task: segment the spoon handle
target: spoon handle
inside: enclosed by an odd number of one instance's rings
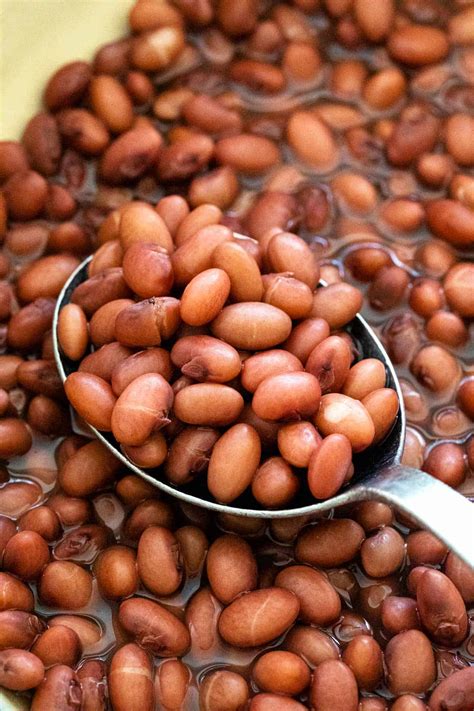
[[[392,465],[381,470],[367,479],[357,487],[357,495],[361,498],[375,499],[393,505],[440,539],[458,556],[474,569],[474,505],[462,495],[437,479],[419,470],[401,465]]]

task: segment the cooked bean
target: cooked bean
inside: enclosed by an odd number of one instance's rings
[[[333,169],[339,160],[339,150],[335,139],[327,125],[311,112],[307,111],[296,111],[290,117],[287,127],[287,135],[289,143],[299,159],[322,172]]]
[[[209,549],[206,562],[208,579],[213,592],[222,603],[228,604],[242,593],[255,589],[257,582],[257,566],[250,547],[246,541],[234,535],[226,535],[216,539]]]
[[[166,660],[159,665],[155,670],[154,689],[156,701],[166,710],[173,711],[185,707],[192,677],[190,669],[184,663],[179,660]]]
[[[134,201],[124,205],[120,210],[117,220],[117,229],[121,247],[125,250],[137,243],[142,243],[153,244],[164,249],[170,254],[173,250],[173,241],[167,224],[158,209],[154,209],[147,203],[139,201]],[[159,201],[161,206],[163,201]]]
[[[291,332],[291,320],[288,315],[276,307],[266,304],[255,302],[241,302],[224,308],[211,325],[211,329],[214,335],[220,338],[236,348],[251,350],[262,350],[273,347],[286,339]],[[249,322],[254,322],[254,328],[248,329]]]
[[[30,432],[26,425],[22,420],[11,418],[2,418],[0,421],[0,457],[3,459],[25,454],[30,448],[32,444],[32,440]],[[6,509],[2,508],[2,512],[7,513]]]
[[[112,481],[120,466],[120,462],[115,457],[104,445],[97,441],[92,441],[83,446],[66,461],[59,473],[59,481],[64,492],[70,496],[86,496],[107,485]]]
[[[287,274],[269,274],[263,276],[264,293],[263,294],[263,301],[279,308],[289,315],[293,319],[298,319],[306,317],[310,314],[313,303],[313,295],[311,290],[307,284]]]
[[[315,288],[319,278],[319,266],[312,251],[304,240],[293,234],[288,232],[279,232],[272,237],[269,242],[266,251],[266,257],[273,272],[292,272],[294,277],[308,285],[311,289]]]
[[[171,257],[176,283],[181,286],[185,286],[195,277],[202,272],[212,267],[212,255],[217,246],[232,239],[232,231],[223,225],[211,224],[201,228],[191,234],[178,248]]]
[[[165,472],[168,479],[176,485],[184,484],[191,480],[194,476],[207,468],[212,449],[220,435],[217,430],[203,427],[188,427],[176,436],[169,449],[168,458],[165,465]]]
[[[369,414],[375,429],[374,443],[378,443],[384,439],[392,427],[399,410],[399,402],[395,391],[389,388],[381,388],[371,392],[362,399],[362,403]]]
[[[230,280],[226,273],[220,269],[208,269],[195,276],[188,284],[185,289],[181,298],[180,311],[182,320],[187,323],[193,326],[200,326],[211,321],[216,317],[223,307],[226,301],[230,291]]]
[[[142,298],[166,296],[170,294],[174,279],[170,258],[166,250],[158,245],[138,242],[127,248],[123,257],[123,277],[129,288]]]
[[[311,456],[317,447],[320,441],[320,437],[313,425],[308,422],[302,421],[284,425],[279,428],[278,433],[278,448],[282,457],[290,464],[297,467],[308,467]]]
[[[153,499],[143,501],[136,506],[130,516],[127,520],[125,526],[127,537],[133,540],[138,540],[145,529],[154,525],[170,528],[174,522],[174,516],[171,507],[165,502]]]
[[[462,317],[471,319],[474,315],[474,309],[469,296],[469,285],[472,281],[473,275],[472,265],[466,262],[462,262],[450,268],[444,280],[443,287],[445,296],[450,307],[457,312]]]
[[[166,380],[171,379],[172,369],[170,356],[166,350],[161,348],[151,348],[134,354],[122,361],[118,363],[112,372],[111,379],[112,390],[118,397],[131,382],[140,376],[149,373],[158,373]]]
[[[317,379],[311,373],[299,372],[287,372],[266,377],[256,388],[252,402],[252,407],[258,417],[267,420],[285,420],[298,419],[311,416],[317,411],[320,402],[321,390]]]
[[[287,694],[292,696],[300,694],[309,684],[310,680],[310,673],[308,668],[304,661],[297,655],[291,652],[279,651],[271,651],[260,657],[255,664],[252,671],[252,677],[254,681],[260,689],[274,693]]]
[[[154,704],[154,698],[152,674],[152,665],[147,654],[135,644],[127,644],[113,654],[108,675],[108,685],[110,700],[115,711],[152,711]]]
[[[232,242],[224,242],[216,247],[212,255],[212,264],[222,270],[227,274],[230,281],[230,295],[233,301],[244,302],[260,301],[263,294],[263,284],[262,279],[258,265],[253,257],[246,251],[242,245]]]
[[[110,431],[112,414],[116,401],[110,385],[104,380],[95,375],[81,372],[74,372],[69,375],[65,382],[65,392],[71,404],[88,423],[100,430]]]
[[[378,643],[369,635],[359,635],[352,639],[343,652],[342,659],[349,667],[355,675],[359,688],[368,691],[374,690],[379,684],[383,676],[383,653]]]
[[[413,24],[404,26],[394,30],[389,36],[387,47],[392,58],[406,64],[418,66],[433,63],[444,59],[448,52],[449,47],[446,35],[440,30],[436,28]]]
[[[297,540],[295,552],[297,560],[310,565],[325,567],[334,567],[349,562],[356,556],[365,537],[363,529],[354,521],[350,519],[336,519],[320,522],[315,525],[304,528]]]
[[[408,535],[407,540],[407,553],[412,564],[417,565],[437,565],[442,563],[448,552],[447,547],[431,533],[427,531],[416,531]]]
[[[304,711],[307,707],[292,698],[278,694],[266,693],[258,693],[251,699],[249,711]]]
[[[445,562],[444,571],[446,575],[450,578],[465,601],[465,602],[470,603],[474,598],[474,575],[472,571],[467,565],[451,552],[449,552]]]
[[[143,598],[130,598],[120,605],[118,618],[121,625],[143,648],[158,656],[165,657],[182,656],[187,650],[190,644],[189,632],[184,624],[173,614],[156,602]]]
[[[468,711],[474,701],[474,676],[473,667],[459,670],[441,681],[437,688],[433,692],[430,699],[429,704],[430,711],[441,711],[445,708],[451,707],[454,711]]]
[[[46,668],[59,664],[64,664],[68,666],[74,666],[78,661],[82,652],[81,644],[78,635],[70,628],[60,625],[56,625],[47,629],[36,641],[33,646],[31,651],[41,660]]]
[[[362,544],[360,553],[363,567],[367,575],[374,578],[380,577],[385,577],[393,573],[400,568],[405,556],[405,548],[403,539],[395,529],[389,526],[382,528],[372,536],[366,539]]]
[[[268,588],[261,590],[256,590],[240,596],[224,609],[219,618],[219,631],[224,640],[232,645],[240,647],[253,647],[265,644],[274,639],[287,630],[296,618],[299,610],[299,603],[297,598],[292,592],[278,588]]]
[[[458,381],[460,373],[459,370],[459,365],[455,357],[445,349],[437,345],[427,345],[418,351],[411,364],[411,370],[417,379],[427,388],[435,392],[439,392],[445,390]]]
[[[447,241],[450,244],[461,247],[469,247],[474,242],[474,219],[471,210],[466,206],[457,200],[443,199],[436,199],[428,202],[425,207],[426,213],[426,221],[429,227],[436,236]]]
[[[247,683],[241,675],[231,671],[223,670],[217,670],[206,676],[200,685],[199,692],[199,704],[201,711],[220,711],[225,708],[231,711],[238,711],[246,706],[249,695],[249,691]]]
[[[174,405],[174,413],[180,420],[189,424],[219,426],[228,425],[235,421],[242,410],[244,402],[240,393],[228,386],[216,383],[199,383],[186,387],[176,394]]]
[[[68,304],[61,309],[58,320],[58,338],[61,348],[67,357],[73,360],[80,360],[85,353],[88,342],[87,322],[86,317],[81,307],[75,304]]]
[[[216,160],[221,164],[229,166],[240,172],[251,174],[259,174],[268,170],[278,163],[280,159],[280,153],[278,148],[274,142],[264,137],[246,133],[242,133],[233,136],[220,139],[216,144],[215,151]]]
[[[335,391],[339,391],[342,387],[348,375],[352,359],[352,355],[349,347],[345,341],[339,336],[331,336],[321,341],[311,352],[306,362],[306,370],[317,378],[320,384],[323,395]]]
[[[337,645],[333,639],[329,635],[313,626],[297,625],[291,629],[284,641],[284,648],[299,655],[312,669],[328,659],[338,659],[340,655]]]
[[[162,136],[150,125],[139,125],[123,133],[108,146],[102,156],[99,165],[99,173],[102,178],[112,185],[120,184],[137,178],[154,165],[162,145]]]
[[[278,508],[283,506],[294,498],[299,489],[300,483],[298,478],[295,474],[290,466],[281,457],[270,457],[259,466],[253,478],[251,485],[252,494],[257,501],[265,508]]]
[[[382,623],[386,630],[391,634],[397,634],[405,630],[412,629],[419,629],[420,625],[418,615],[416,601],[408,597],[402,597],[391,595],[383,600],[381,611],[381,617]]]
[[[388,642],[385,653],[385,661],[387,669],[387,680],[390,690],[397,695],[409,692],[417,694],[426,692],[433,683],[436,677],[435,657],[429,640],[420,630],[407,630],[398,634]]]
[[[123,273],[121,268],[109,268],[98,273],[76,287],[73,292],[71,298],[72,302],[79,305],[89,317],[102,306],[112,300],[118,299],[129,298],[130,292],[128,287],[123,277]]]
[[[316,711],[357,711],[358,703],[358,692],[356,679],[353,673],[347,665],[340,661],[336,660],[328,660],[321,663],[315,670],[313,677],[310,693],[310,700],[312,705]]]
[[[90,573],[74,563],[67,561],[55,561],[48,564],[44,570],[39,582],[39,594],[42,601],[49,606],[58,607],[68,610],[74,610],[84,607],[89,602],[92,592],[92,577]]]
[[[381,361],[375,358],[365,358],[351,368],[345,380],[342,392],[350,397],[360,400],[362,400],[373,391],[379,389],[384,388],[386,379],[385,367]]]
[[[439,571],[429,569],[422,574],[416,589],[417,604],[422,625],[437,643],[450,647],[458,644],[465,638],[467,631],[467,618],[464,603],[459,592],[449,578]]]
[[[138,585],[138,577],[136,567],[136,558],[132,549],[122,546],[117,545],[102,551],[96,560],[94,570],[101,594],[104,598],[113,600],[127,597],[135,593]]]
[[[83,663],[77,671],[77,675],[81,686],[83,711],[105,711],[106,705],[106,690],[107,686],[106,673],[106,667],[104,662],[92,659]]]
[[[332,434],[344,434],[349,440],[354,451],[359,452],[368,447],[374,441],[375,430],[373,422],[367,409],[358,401],[338,393],[332,393],[322,396],[320,407],[314,418],[315,423],[319,431],[325,436]]]
[[[176,342],[171,351],[171,359],[176,366],[181,368],[183,374],[196,380],[221,383],[229,381],[236,377],[241,369],[241,362],[237,351],[226,343],[208,336],[186,336]]]
[[[180,548],[177,540],[171,532],[162,527],[153,526],[146,529],[142,534],[138,543],[137,560],[138,573],[144,585],[157,596],[169,595],[176,591],[182,581],[182,562]]]
[[[142,468],[155,468],[161,465],[166,459],[168,450],[166,440],[161,432],[154,432],[141,446],[128,446],[122,445],[122,450],[133,463]]]
[[[295,593],[300,603],[299,617],[302,622],[319,626],[326,626],[337,619],[340,615],[341,607],[339,596],[324,574],[307,566],[295,565],[286,568],[275,577],[275,585],[282,587]]]
[[[308,485],[313,496],[318,499],[325,499],[334,495],[341,487],[346,480],[347,475],[352,463],[352,448],[351,441],[343,434],[333,434],[329,435],[317,444],[309,459],[308,468]]]
[[[17,576],[23,580],[31,580],[38,577],[46,564],[49,562],[50,556],[48,547],[44,539],[37,533],[33,531],[20,531],[10,538],[5,547],[3,555],[3,568],[9,572]]]
[[[261,452],[261,446],[258,434],[254,428],[246,424],[236,424],[224,433],[214,446],[209,461],[207,482],[210,493],[218,500],[227,503],[232,501],[244,491],[253,479],[260,460]],[[214,409],[217,403],[214,401]],[[220,424],[214,422],[208,424]]]
[[[157,373],[147,373],[136,378],[126,387],[119,397],[113,409],[111,421],[112,432],[118,441],[125,445],[138,446],[143,444],[153,432],[163,427],[169,422],[168,414],[173,402],[173,391],[165,379]]]

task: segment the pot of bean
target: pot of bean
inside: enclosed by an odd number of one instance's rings
[[[474,179],[473,120],[474,12],[467,0],[126,0],[95,4],[81,21],[84,3],[44,3],[4,3],[5,115],[0,157],[0,708],[43,711],[474,711],[474,349]],[[30,24],[42,42],[38,52],[28,38]],[[36,19],[50,9],[47,29]],[[53,73],[37,79],[47,62]]]

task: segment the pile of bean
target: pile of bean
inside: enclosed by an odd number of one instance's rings
[[[63,284],[85,256],[94,252],[91,278],[108,285],[104,303],[132,296],[116,292],[125,243],[131,256],[150,242],[160,219],[175,242],[152,247],[147,258],[164,267],[198,234],[241,234],[258,242],[228,238],[217,249],[249,254],[262,266],[264,289],[281,298],[268,274],[288,272],[290,251],[266,262],[269,246],[290,232],[307,243],[324,279],[344,294],[347,282],[364,293],[363,313],[382,337],[400,376],[409,425],[404,458],[474,498],[474,377],[471,321],[474,317],[474,144],[473,137],[474,10],[467,0],[288,0],[138,0],[129,14],[131,35],[100,48],[91,62],[76,61],[58,70],[45,88],[44,109],[30,120],[20,141],[0,141],[0,554],[0,688],[32,703],[32,711],[195,711],[298,711],[472,711],[474,704],[473,574],[437,540],[382,504],[368,502],[325,518],[263,522],[207,513],[160,496],[154,488],[126,471],[110,453],[71,422],[66,397],[53,360],[51,327],[54,304]],[[110,312],[101,320],[81,302],[96,351],[81,363],[113,345]],[[168,363],[160,343],[131,345],[152,354],[157,374]],[[137,271],[131,290],[146,301],[151,269]],[[88,342],[72,339],[70,357],[80,361]],[[203,387],[192,374],[179,376],[183,390]],[[112,389],[125,387],[131,371],[124,368]],[[173,301],[159,323],[172,329]],[[85,334],[79,309],[71,310],[77,317],[75,333]],[[157,335],[154,309],[145,332]],[[110,369],[113,359],[107,355],[100,367]],[[127,344],[120,353],[136,359]]]
[[[175,203],[185,208],[184,200],[172,195],[160,201],[155,209],[146,203],[130,202],[120,208],[117,218],[117,238],[107,240],[92,258],[89,278],[73,290],[70,303],[60,311],[58,328],[61,350],[75,361],[86,353],[90,338],[95,349],[65,381],[65,394],[78,413],[90,424],[113,435],[133,462],[148,469],[163,466],[169,482],[181,487],[203,472],[210,495],[223,504],[233,502],[250,487],[254,499],[265,508],[281,508],[293,501],[302,480],[307,479],[310,492],[317,500],[333,496],[354,473],[352,455],[380,442],[391,428],[399,408],[396,392],[387,387],[384,363],[374,358],[364,358],[351,367],[356,346],[348,334],[329,335],[354,318],[362,303],[362,294],[350,284],[334,284],[314,292],[319,276],[318,264],[308,245],[295,234],[270,229],[266,243],[235,235],[223,225],[208,225],[182,239],[183,222],[171,226],[172,234],[161,216]],[[299,477],[293,467],[304,470]]]

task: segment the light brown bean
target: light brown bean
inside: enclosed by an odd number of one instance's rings
[[[385,661],[387,669],[387,680],[390,690],[397,695],[404,693],[425,693],[435,681],[436,675],[435,657],[429,640],[420,630],[407,630],[398,634],[388,642],[385,653]]]
[[[204,271],[194,277],[187,285],[181,297],[180,310],[182,320],[186,323],[193,326],[201,326],[214,320],[224,306],[230,293],[231,283],[227,273],[221,269],[211,268]]]
[[[214,446],[209,461],[207,482],[210,493],[219,501],[229,503],[239,496],[250,484],[254,476],[260,460],[261,452],[261,443],[257,432],[252,426],[243,423],[235,425],[225,432]]]
[[[81,307],[75,304],[68,304],[61,309],[58,320],[58,338],[60,346],[67,357],[73,360],[80,360],[85,353],[88,342],[88,334],[86,317]]]
[[[121,625],[143,648],[158,656],[165,657],[181,656],[185,654],[190,644],[190,637],[187,627],[174,615],[158,603],[147,599],[134,597],[125,601],[120,605],[118,618]]]
[[[69,375],[66,380],[64,385],[66,394],[71,404],[81,416],[91,425],[100,430],[107,431],[111,431],[111,423],[112,413],[116,402],[116,398],[112,391],[111,386],[104,380],[93,374],[81,372],[74,372]]]
[[[291,652],[285,651],[270,651],[258,658],[252,670],[252,677],[254,681],[261,690],[271,692],[277,694],[287,694],[291,696],[299,695],[309,684],[310,680],[310,672],[305,662],[297,655]]]
[[[350,561],[356,556],[365,537],[364,531],[361,526],[351,519],[335,519],[320,522],[315,525],[304,528],[298,537],[295,550],[295,556],[297,560],[310,565],[325,567],[333,567],[344,564]]]
[[[321,388],[323,395],[336,391],[341,390],[344,383],[349,372],[352,356],[349,346],[340,336],[330,336],[318,343],[308,356],[306,363],[306,370],[317,378]]]
[[[252,493],[254,497],[262,507],[270,509],[275,508],[280,508],[285,505],[294,498],[300,487],[300,483],[299,479],[285,460],[280,457],[270,457],[259,466],[255,473],[251,485]]]
[[[282,373],[265,378],[256,388],[252,402],[252,407],[258,417],[269,421],[298,419],[311,416],[317,411],[321,395],[321,391],[318,381],[311,373],[301,372],[292,372],[288,373]]]
[[[287,129],[288,142],[300,160],[321,172],[325,172],[335,167],[339,160],[339,150],[335,139],[327,125],[311,112],[302,110],[293,112],[288,122]]]
[[[310,691],[310,700],[313,708],[317,711],[357,711],[358,705],[358,690],[356,678],[348,666],[339,660],[328,660],[321,663],[315,670]]]
[[[24,650],[16,649],[9,649],[0,651],[0,686],[15,691],[24,691],[38,686],[44,678],[44,666],[41,660],[34,654]]]
[[[118,441],[125,445],[138,446],[143,445],[150,435],[164,426],[169,422],[168,414],[173,404],[173,392],[170,386],[162,376],[156,373],[148,373],[135,378],[125,389],[119,397],[113,409],[111,423],[112,432]]]
[[[216,383],[200,383],[187,386],[177,393],[174,403],[174,413],[181,421],[188,424],[218,426],[229,425],[237,419],[243,408],[244,402],[240,393],[228,386]]]
[[[244,678],[240,674],[226,670],[218,670],[212,672],[206,676],[200,685],[199,692],[199,708],[203,711],[220,711],[225,708],[229,711],[238,711],[246,706],[249,698],[249,690],[248,685]]]
[[[325,436],[332,434],[344,434],[349,440],[354,451],[358,452],[364,450],[372,444],[375,434],[375,428],[369,413],[362,403],[339,393],[330,393],[322,396],[319,409],[314,418],[317,429]]]
[[[209,461],[212,449],[220,436],[219,430],[202,427],[188,427],[179,433],[172,442],[169,451],[168,458],[165,465],[165,473],[168,479],[176,485],[184,484],[188,482],[195,476],[206,469]]]
[[[179,660],[166,660],[159,665],[155,670],[154,685],[155,699],[165,711],[179,711],[179,709],[186,708],[188,701],[188,693],[192,678],[191,670],[184,663]]]
[[[214,266],[225,271],[230,280],[230,295],[232,300],[236,302],[257,302],[261,300],[263,293],[263,283],[259,267],[256,261],[245,249],[242,245],[234,242],[223,242],[214,249],[212,256],[212,262]]]
[[[216,337],[220,338],[236,348],[248,350],[263,350],[276,346],[287,338],[291,331],[291,320],[287,314],[274,306],[257,302],[242,302],[225,307],[211,325],[211,330]],[[252,329],[247,328],[250,322],[255,323]]]
[[[352,366],[344,382],[342,393],[355,399],[362,400],[373,391],[384,388],[386,380],[385,368],[382,362],[375,358],[365,358]]]
[[[259,385],[268,377],[280,374],[287,373],[299,372],[303,370],[303,366],[296,356],[282,349],[274,349],[258,353],[246,359],[242,366],[241,382],[245,389],[254,394]]]
[[[216,597],[226,605],[230,603],[240,594],[255,589],[257,585],[257,564],[249,544],[243,539],[234,535],[225,535],[217,538],[212,544],[209,549],[206,561],[206,568],[210,586]]]
[[[116,651],[112,658],[108,675],[108,688],[111,702],[115,711],[152,711],[154,704],[154,697],[152,673],[152,666],[147,654],[135,644],[127,644]]]
[[[159,348],[150,348],[134,354],[117,364],[114,368],[111,375],[111,383],[113,392],[118,396],[122,393],[129,384],[138,377],[147,373],[159,373],[166,381],[170,380],[172,373],[172,367],[169,353],[165,349]]]
[[[333,434],[329,435],[317,444],[310,458],[308,466],[308,485],[313,496],[318,499],[325,499],[335,495],[344,483],[352,463],[352,448],[350,440],[343,434]]]
[[[151,526],[143,532],[138,543],[137,558],[138,573],[143,584],[153,593],[158,596],[165,596],[174,593],[181,584],[183,564],[179,544],[173,533],[163,527]]]
[[[327,578],[325,574],[308,566],[296,565],[291,565],[279,572],[275,580],[275,585],[282,587],[295,593],[300,603],[299,619],[305,623],[324,627],[338,619],[341,609],[341,602],[338,594]]]
[[[60,470],[59,475],[59,481],[64,492],[70,496],[86,496],[107,485],[112,481],[120,467],[120,462],[102,443],[94,440],[83,446],[67,460]]]
[[[467,616],[463,600],[459,592],[450,579],[438,570],[428,569],[421,576],[416,589],[417,604],[422,625],[436,642],[449,647],[458,645],[465,637],[467,632]]]
[[[119,545],[115,545],[108,548],[100,553],[95,563],[94,570],[101,595],[108,600],[114,600],[127,597],[135,593],[138,586],[138,577],[136,567],[136,557],[134,551],[130,548]]]

